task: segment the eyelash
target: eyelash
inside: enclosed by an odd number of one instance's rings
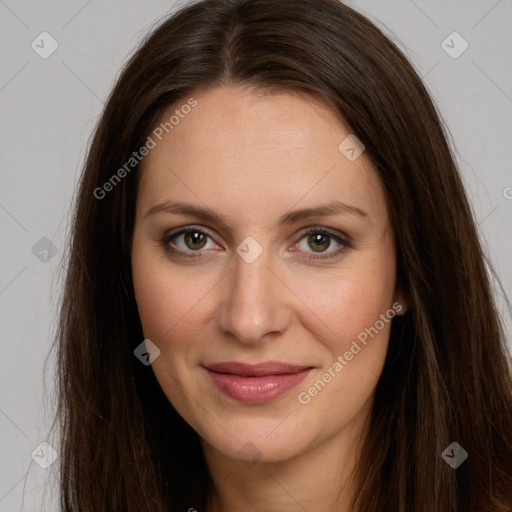
[[[167,253],[180,258],[188,259],[201,257],[201,250],[197,251],[182,251],[171,246],[170,243],[173,238],[188,232],[197,232],[211,238],[207,232],[200,228],[193,226],[189,226],[178,231],[169,233],[159,240]],[[306,230],[296,244],[309,235],[318,233],[327,235],[342,245],[339,249],[329,252],[327,256],[305,256],[306,259],[313,260],[327,260],[339,256],[352,246],[351,245],[350,241],[337,235],[327,228],[321,227],[311,227]],[[196,252],[199,254],[193,255],[188,255],[191,252]]]

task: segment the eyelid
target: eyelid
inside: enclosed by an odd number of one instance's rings
[[[164,239],[168,239],[172,238],[177,235],[185,233],[189,231],[198,231],[213,238],[211,235],[209,230],[203,226],[199,225],[187,225],[171,230],[165,234]]]

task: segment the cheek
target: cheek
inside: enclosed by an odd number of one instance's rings
[[[151,247],[141,247],[134,242],[134,249],[132,255],[132,271],[136,302],[143,330],[145,337],[155,342],[162,350],[165,342],[173,337],[173,330],[192,328],[195,324],[189,321],[183,322],[197,312],[197,306],[205,292],[205,286],[198,285],[187,272],[173,270],[163,253],[157,253],[162,249]]]
[[[374,325],[379,319],[381,314],[385,314],[391,307],[395,280],[394,267],[388,265],[384,262],[368,261],[373,264],[363,265],[357,269],[353,267],[343,273],[326,277],[320,282],[315,283],[315,291],[303,289],[297,293],[307,298],[307,305],[311,312],[312,323],[320,319],[322,324],[326,326],[323,342],[328,348],[330,353],[338,355],[348,349],[353,340],[357,338],[359,334]],[[386,326],[381,334],[386,336],[387,330]]]
[[[326,348],[322,367],[301,387],[298,399],[301,404],[310,404],[320,410],[328,410],[331,418],[339,418],[334,423],[324,424],[323,429],[337,429],[341,423],[345,423],[355,416],[364,404],[370,399],[383,368],[386,357],[390,330],[395,312],[392,308],[394,276],[393,272],[383,274],[379,271],[357,274],[358,277],[345,277],[325,286],[322,294],[316,294],[312,301],[311,310],[330,328],[316,339]]]
[[[197,289],[197,294],[192,290],[190,286],[186,286],[173,276],[149,272],[138,275],[134,282],[137,305],[144,335],[156,343],[162,349],[169,340],[187,339],[194,334],[194,330],[197,323],[192,319],[200,313],[200,300],[205,291]],[[173,336],[179,331],[179,337]]]
[[[322,342],[327,349],[333,362],[339,356],[344,354],[351,349],[355,340],[364,340],[365,330],[374,325],[380,315],[386,311],[387,307],[383,296],[367,289],[361,289],[358,283],[350,282],[342,285],[335,293],[331,293],[327,301],[316,301],[315,310],[320,312],[319,317],[330,327],[327,336]],[[381,343],[380,349],[376,350],[376,344],[373,344],[371,351],[365,349],[364,354],[360,353],[354,359],[361,363],[368,362],[367,358],[372,359],[382,353],[384,347]],[[386,329],[381,329],[378,339],[383,339],[386,335]]]

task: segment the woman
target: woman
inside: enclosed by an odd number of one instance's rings
[[[56,418],[61,424],[61,510],[181,511],[288,510],[392,512],[505,511],[512,508],[512,386],[510,358],[468,201],[434,105],[416,73],[399,50],[366,18],[335,0],[203,0],[180,10],[154,29],[126,65],[112,92],[93,137],[78,193],[58,338],[59,407]]]

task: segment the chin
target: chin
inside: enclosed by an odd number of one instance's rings
[[[205,429],[205,435],[199,433],[204,443],[208,444],[209,448],[221,453],[225,456],[239,461],[248,467],[252,467],[257,463],[273,463],[285,461],[293,458],[308,450],[313,443],[304,438],[304,428],[300,429],[303,435],[299,436],[295,428],[280,426],[276,427],[282,419],[276,421],[273,417],[265,420],[255,420],[240,422],[236,425],[228,424],[216,436],[209,427]]]

